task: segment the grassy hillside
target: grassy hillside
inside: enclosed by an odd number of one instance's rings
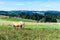
[[[53,28],[60,29],[60,23],[42,23],[30,22],[25,22],[25,27],[23,28]],[[0,28],[13,28],[12,23],[16,21],[12,21],[2,20],[0,18]]]
[[[34,20],[29,20],[29,19],[21,19],[21,18],[16,18],[16,17],[9,18],[8,16],[2,16],[2,15],[0,15],[0,29],[2,27],[2,28],[12,28],[13,26],[12,25],[12,23],[17,21],[24,21],[25,22],[25,27],[24,28],[60,28],[59,26],[60,26],[60,23],[37,23]],[[58,21],[59,21],[59,20]],[[3,26],[3,27],[2,26]]]
[[[0,40],[60,40],[60,23],[37,23],[33,20],[24,19],[16,18],[12,17],[14,18],[10,18],[7,16],[2,16],[1,14],[0,19]],[[24,21],[25,23],[24,29],[18,28],[14,29],[12,25],[13,22],[17,22],[15,21]]]
[[[8,18],[10,17],[6,16],[0,15],[0,19],[2,20],[13,21],[19,21],[30,22],[35,22],[35,20],[28,19],[24,19],[15,17]]]

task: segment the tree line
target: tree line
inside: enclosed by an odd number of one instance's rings
[[[55,14],[47,12],[46,11],[44,15],[39,13],[35,13],[37,12],[31,14],[23,12],[19,12],[21,13],[8,13],[3,15],[9,16],[9,18],[13,17],[17,17],[21,18],[28,19],[36,20],[37,22],[41,21],[42,22],[57,22],[57,19],[60,19],[60,14]],[[1,14],[0,13],[0,15],[1,15]]]

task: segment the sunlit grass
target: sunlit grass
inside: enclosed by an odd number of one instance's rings
[[[60,29],[60,23],[38,23],[34,22],[36,23],[32,22],[25,22],[25,24],[24,28],[53,28]],[[0,28],[13,28],[13,24],[12,23],[16,21],[8,21],[4,20],[6,21],[0,20]]]
[[[14,19],[15,18],[8,19],[10,18],[5,18],[8,16],[1,16],[0,19],[0,40],[60,40],[60,23],[37,23],[33,21],[33,23],[30,19],[30,21],[27,21],[27,19],[22,20],[21,18],[21,20],[16,18]],[[12,27],[13,24],[11,23],[18,21],[18,20],[21,21],[25,21],[25,25],[23,29],[19,28],[14,29],[13,25]],[[16,20],[15,21],[15,19],[16,19]]]
[[[49,28],[45,29],[47,28],[34,29],[29,30],[25,29],[21,30],[23,29],[17,29],[13,30],[13,28],[0,28],[0,40],[60,40],[60,30],[58,29],[47,29]]]

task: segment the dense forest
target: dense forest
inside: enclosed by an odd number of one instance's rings
[[[0,11],[0,15],[10,16],[9,17],[9,18],[13,17],[17,17],[27,19],[37,20],[35,21],[40,22],[57,22],[57,19],[60,19],[60,12],[56,12],[55,10],[55,12],[51,11],[47,11],[45,12],[41,11],[44,13],[42,13],[38,11],[33,11],[35,12],[31,11],[28,12],[24,11],[11,11],[13,12],[9,11]]]

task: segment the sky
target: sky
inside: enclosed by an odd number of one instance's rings
[[[40,11],[53,10],[60,11],[60,0],[0,0],[0,10],[6,10],[4,11],[15,10],[36,10]]]

